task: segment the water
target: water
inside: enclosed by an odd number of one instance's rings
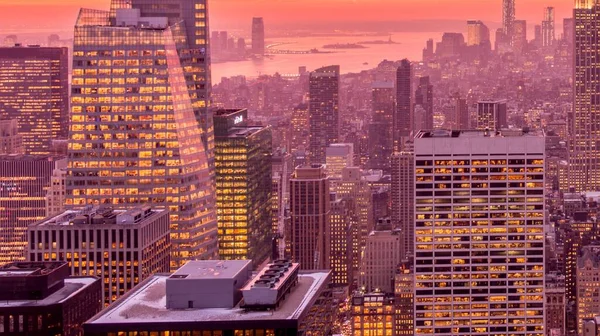
[[[420,32],[416,33],[392,33],[392,40],[399,44],[369,44],[363,49],[322,49],[323,45],[341,43],[354,43],[362,41],[387,40],[389,36],[343,36],[321,37],[279,38],[268,39],[267,44],[286,43],[275,48],[285,50],[308,50],[316,48],[322,51],[335,51],[335,53],[327,54],[287,54],[275,55],[273,59],[253,60],[212,64],[212,76],[214,84],[219,83],[223,77],[229,77],[239,75],[243,75],[249,78],[254,78],[260,75],[271,75],[276,73],[285,74],[297,74],[299,66],[306,66],[308,71],[327,65],[340,65],[342,73],[354,73],[374,68],[385,59],[394,61],[406,58],[413,61],[419,61],[422,57],[422,51],[428,39],[432,38],[436,41],[441,40],[442,33],[435,32],[427,33]]]

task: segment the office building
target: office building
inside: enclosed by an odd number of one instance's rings
[[[130,332],[144,334],[235,335],[241,333],[252,335],[308,335],[325,336],[330,334],[334,315],[334,307],[329,286],[331,271],[301,272],[298,264],[283,260],[278,260],[260,270],[255,278],[251,278],[250,261],[191,261],[172,275],[155,275],[138,286],[128,295],[84,324],[85,335],[104,336]]]
[[[353,216],[356,220],[356,224],[353,228],[353,233],[354,239],[353,246],[353,268],[357,271],[360,264],[361,252],[365,246],[367,237],[374,227],[373,204],[372,191],[368,181],[362,175],[362,170],[357,167],[348,167],[342,170],[342,178],[336,186],[336,192],[338,196],[344,199],[350,200],[354,206],[353,212]]]
[[[362,292],[373,292],[394,293],[394,277],[397,266],[402,262],[403,243],[401,235],[401,231],[388,226],[382,226],[377,228],[368,235],[360,266],[358,280],[358,285]]]
[[[330,269],[329,249],[330,245],[330,182],[323,165],[297,166],[290,182],[290,205],[291,217],[290,238],[292,257],[294,261],[300,264],[302,270]]]
[[[26,262],[15,262],[0,267],[0,333],[17,336],[40,335],[83,336],[82,324],[101,310],[101,281],[95,277],[70,277],[68,265],[64,262],[50,262],[46,263]]]
[[[56,166],[63,157],[54,157],[43,155],[5,155],[0,157],[0,209],[2,209],[2,216],[0,216],[0,265],[15,261],[24,261],[26,257],[25,252],[27,245],[27,226],[44,218],[46,209],[46,194],[50,184],[52,174]]]
[[[505,100],[490,100],[486,101],[479,101],[477,104],[477,130],[488,130],[493,132],[504,128],[508,127],[507,120],[507,105]]]
[[[298,150],[306,150],[308,149],[310,134],[310,119],[309,108],[307,104],[300,104],[294,108],[293,114],[291,120],[291,151],[294,152]]]
[[[513,28],[512,43],[513,49],[516,53],[521,54],[526,50],[528,41],[527,38],[527,24],[525,20],[514,20],[513,24]]]
[[[407,141],[412,131],[413,114],[412,116],[412,64],[405,58],[397,69],[396,76],[396,109],[393,120],[393,131],[394,151],[402,151],[404,146],[404,141]]]
[[[351,316],[352,336],[373,335],[391,336],[396,335],[395,330],[395,320],[396,316],[394,295],[387,293],[359,293],[353,295],[351,299]]]
[[[345,168],[354,166],[353,162],[354,160],[354,145],[351,143],[335,143],[328,146],[325,151],[325,155],[326,169],[328,177],[332,180],[340,180],[342,177],[342,170]]]
[[[568,45],[572,46],[574,42],[574,34],[575,30],[574,23],[574,19],[572,18],[564,18],[563,23],[563,40],[567,42],[569,44]]]
[[[167,210],[154,210],[147,206],[139,206],[124,210],[113,210],[109,208],[88,207],[83,210],[74,211],[70,210],[30,225],[28,229],[28,260],[36,262],[67,261],[72,274],[78,276],[95,276],[102,279],[103,286],[102,297],[105,305],[112,303],[145,279],[154,274],[168,272],[170,255],[169,217]]]
[[[411,152],[401,152],[393,154],[391,162],[392,171],[391,176],[391,217],[393,225],[400,228],[403,241],[403,252],[402,259],[412,255],[414,251],[414,195],[414,176],[415,172],[414,165],[414,154]]]
[[[66,138],[68,133],[68,116],[69,96],[68,73],[69,69],[67,48],[51,48],[35,46],[25,47],[18,45],[13,47],[0,48],[0,119],[16,119],[18,124],[18,132],[22,135],[23,146],[26,154],[49,154],[52,140]]]
[[[256,55],[264,55],[265,51],[265,32],[264,21],[262,17],[255,17],[252,21],[252,53]]]
[[[414,335],[414,281],[413,264],[411,260],[405,259],[397,268],[394,280],[394,285],[395,307],[396,312],[395,321],[395,335]]]
[[[542,22],[542,43],[543,47],[550,47],[554,45],[555,37],[555,11],[554,7],[546,7],[544,10],[544,19]]]
[[[339,142],[339,90],[340,66],[330,66],[318,69],[310,73],[309,84],[309,128],[310,132],[309,141],[310,162],[316,164],[321,164],[325,163],[325,150],[330,144]]]
[[[510,42],[512,39],[514,28],[515,14],[516,10],[515,5],[515,0],[502,0],[502,31]]]
[[[567,303],[565,293],[564,275],[559,278],[556,277],[552,278],[546,278],[546,324],[545,328],[547,336],[560,335],[566,335],[566,309]]]
[[[369,151],[369,168],[374,169],[381,169],[385,171],[389,171],[390,159],[393,149],[393,126],[395,111],[395,95],[393,82],[375,82],[372,87],[372,116],[368,131]]]
[[[289,204],[289,181],[293,172],[293,157],[288,153],[278,150],[273,153],[271,162],[272,170],[272,193],[271,202],[272,224],[272,233],[283,237],[284,233],[284,221]]]
[[[65,211],[66,191],[67,158],[64,158],[56,161],[54,169],[50,178],[50,183],[47,190],[45,199],[46,205],[45,217],[47,217],[58,214]]]
[[[576,191],[596,190],[600,189],[600,150],[595,146],[600,140],[600,132],[589,127],[595,124],[596,112],[600,107],[600,103],[589,94],[596,91],[596,82],[590,78],[600,66],[600,57],[597,46],[600,30],[600,5],[588,0],[579,0],[575,2],[574,17],[574,54],[575,60],[573,84],[573,90],[574,100],[573,111],[569,116],[569,132],[570,136],[568,140],[569,150],[569,186],[575,187]]]
[[[600,303],[597,297],[600,273],[600,246],[589,245],[582,248],[577,261],[577,322],[579,335],[583,334],[583,326],[584,320],[593,318],[600,315]]]
[[[420,132],[415,138],[415,262],[415,335],[491,335],[502,334],[543,336],[545,321],[545,295],[544,176],[545,140],[543,134],[517,131],[496,132],[478,131],[440,131]]]
[[[217,186],[217,209],[219,248],[219,257],[223,260],[250,259],[260,264],[269,256],[273,225],[271,209],[272,195],[272,163],[271,159],[272,151],[272,136],[270,127],[250,126],[247,122],[247,109],[241,110],[217,110],[214,117],[215,131],[215,155]]]
[[[17,119],[8,119],[6,120],[0,120],[0,155],[24,154],[23,139],[22,135],[18,131],[17,123]]]
[[[453,104],[454,116],[453,129],[458,130],[465,130],[470,128],[470,118],[468,106],[465,98],[461,98],[460,94],[457,93],[451,97]]]
[[[143,204],[168,209],[171,217],[172,270],[190,259],[217,258],[217,228],[215,200],[213,117],[208,112],[210,86],[209,57],[207,49],[207,12],[205,1],[172,0],[168,6],[158,6],[156,0],[113,0],[110,12],[82,9],[75,27],[70,136],[69,143],[67,187],[67,207],[78,208],[88,205],[107,205],[119,209],[127,209],[133,204]]]
[[[332,200],[331,200],[329,221],[330,229],[330,250],[329,254],[330,258],[330,265],[332,272],[332,278],[331,283],[335,286],[348,286],[352,284],[353,276],[353,266],[352,262],[353,254],[353,242],[354,238],[352,225],[357,223],[352,218],[354,212],[354,203],[348,199],[337,198],[335,194],[331,194]]]
[[[421,121],[420,126],[417,122],[416,111],[415,112],[415,124],[413,130],[417,131],[422,129],[425,130],[433,130],[433,121],[434,117],[433,112],[433,85],[430,84],[429,76],[425,77],[420,77],[418,85],[415,94],[415,108],[419,106],[423,109],[424,113],[422,123]]]
[[[489,29],[482,21],[476,20],[468,20],[467,23],[467,46],[477,46],[489,43],[490,41],[490,34]]]

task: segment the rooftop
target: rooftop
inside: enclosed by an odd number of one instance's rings
[[[194,262],[189,262],[177,270],[171,277],[174,278],[199,279],[229,279],[234,278],[237,274],[246,269],[247,265],[251,264],[251,260],[230,260],[226,261],[218,260],[204,260],[206,261]]]
[[[128,225],[140,223],[159,214],[163,214],[165,210],[159,209],[153,209],[148,206],[141,206],[133,207],[127,210],[115,210],[109,207],[97,207],[87,206],[80,210],[68,210],[56,215],[48,217],[41,221],[31,224],[30,227],[53,226],[66,226],[89,225]]]
[[[271,320],[285,320],[298,319],[316,298],[320,293],[320,289],[327,283],[330,271],[317,272],[300,274],[298,284],[282,302],[276,310],[270,311],[247,311],[240,307],[239,302],[233,309],[219,308],[172,310],[166,308],[166,281],[170,275],[155,275],[146,280],[87,323],[92,325],[109,324],[134,324],[150,322],[155,323],[194,322],[219,322],[242,321]]]
[[[498,131],[480,130],[451,130],[437,129],[435,130],[421,130],[416,134],[415,138],[478,138],[476,137],[485,138],[496,138],[519,137],[542,137],[545,135],[540,131],[532,131],[528,129],[516,130],[502,130]]]
[[[40,306],[47,306],[62,303],[66,301],[97,281],[100,281],[99,278],[93,277],[72,277],[64,279],[64,287],[55,292],[43,299],[39,300],[0,300],[0,307],[1,308]]]

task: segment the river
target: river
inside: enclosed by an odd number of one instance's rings
[[[338,36],[316,37],[274,38],[267,39],[266,44],[276,44],[283,43],[275,49],[290,50],[298,50],[302,51],[316,48],[322,51],[332,51],[336,53],[306,54],[281,54],[260,60],[251,60],[235,62],[218,63],[212,65],[212,74],[213,84],[219,83],[223,77],[229,77],[239,75],[243,75],[249,78],[254,78],[260,75],[271,75],[276,73],[285,74],[297,74],[299,66],[306,66],[308,71],[327,65],[340,65],[342,73],[353,73],[374,68],[383,60],[400,60],[404,58],[414,61],[419,61],[422,57],[422,51],[428,39],[432,38],[436,41],[441,41],[442,32],[429,32],[407,33],[391,33],[391,39],[398,44],[364,44],[368,48],[354,49],[323,49],[323,45],[334,44],[356,43],[361,41],[388,40],[389,36]]]

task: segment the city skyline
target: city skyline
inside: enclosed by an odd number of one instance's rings
[[[401,1],[387,0],[321,0],[299,1],[227,0],[210,2],[211,25],[215,28],[224,29],[230,26],[243,26],[248,20],[248,27],[252,16],[263,16],[267,25],[271,25],[331,22],[335,23],[351,21],[407,21],[429,19],[457,20],[461,21],[477,19],[500,26],[502,19],[501,11],[502,0],[494,0],[493,3],[473,0],[449,0],[441,1],[405,0]],[[9,27],[32,30],[42,28],[49,28],[68,31],[75,21],[81,3],[75,0],[52,0],[48,1],[34,0],[15,1],[11,0],[0,0],[0,27],[5,28]],[[556,17],[560,27],[563,17],[571,17],[573,5],[570,1],[552,0],[530,0],[516,3],[516,19],[523,19],[529,21],[540,21],[543,17],[543,7],[552,6],[556,8]],[[109,6],[110,0],[91,0],[85,2],[85,7],[99,9]],[[333,9],[337,13],[334,19],[329,14]],[[489,10],[491,6],[498,7],[497,11]],[[50,17],[46,14],[50,11],[56,14]]]

